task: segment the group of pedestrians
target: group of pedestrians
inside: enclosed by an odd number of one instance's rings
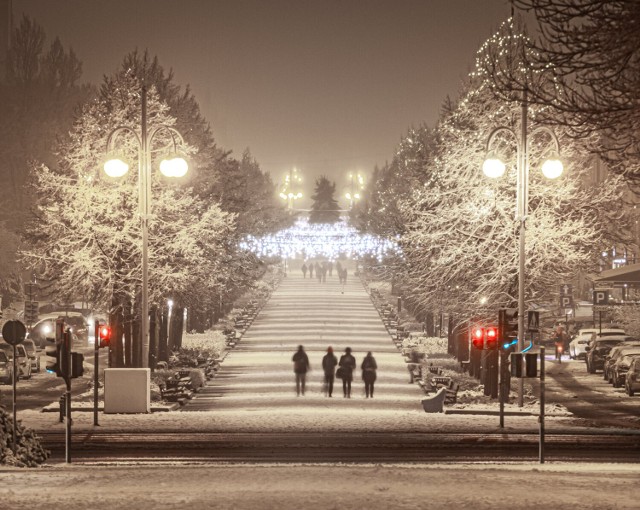
[[[334,266],[333,261],[321,262],[311,262],[310,260],[308,266],[305,261],[301,267],[304,279],[309,272],[309,278],[313,280],[314,272],[319,283],[326,283],[327,274],[332,277]],[[346,284],[347,278],[347,269],[343,267],[339,260],[335,265],[339,279],[339,283]]]
[[[353,374],[357,367],[356,360],[352,353],[351,348],[347,347],[344,354],[338,360],[331,346],[327,348],[327,353],[322,359],[322,367],[324,374],[324,392],[328,397],[332,397],[335,377],[342,379],[344,398],[351,398],[351,387],[353,379]],[[296,381],[296,391],[298,396],[305,394],[306,373],[311,370],[308,357],[301,344],[292,359]],[[366,398],[373,398],[375,381],[377,377],[377,363],[371,352],[368,352],[361,364],[362,378],[364,382]]]

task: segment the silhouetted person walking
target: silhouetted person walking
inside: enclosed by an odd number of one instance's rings
[[[309,271],[310,279],[314,278],[313,277],[314,269],[314,265],[311,261],[309,265]]]
[[[306,265],[306,264],[303,263],[301,269],[303,273],[303,278],[306,278],[306,274],[308,269]]]
[[[350,398],[351,394],[351,385],[353,378],[353,372],[356,368],[356,362],[355,358],[351,354],[351,348],[347,347],[345,350],[345,354],[341,356],[339,363],[339,367],[342,368],[342,375],[344,398]]]
[[[332,393],[333,389],[335,374],[335,370],[338,363],[338,359],[333,352],[331,345],[327,350],[327,354],[323,357],[322,362],[322,366],[324,373],[324,381],[325,387],[328,397],[332,397]]]
[[[364,382],[365,386],[365,392],[366,398],[373,398],[374,388],[374,383],[376,379],[377,363],[371,352],[368,352],[361,365],[362,373],[362,378]]]
[[[297,396],[304,395],[305,391],[306,374],[308,370],[310,370],[309,360],[307,355],[304,351],[303,345],[298,345],[298,351],[293,355],[292,360],[294,364],[294,370],[296,381],[296,388]]]

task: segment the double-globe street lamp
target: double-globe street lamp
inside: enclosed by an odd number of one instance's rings
[[[356,174],[350,173],[348,177],[350,182],[349,191],[346,192],[345,196],[349,201],[349,210],[353,209],[353,207],[356,201],[360,200],[361,196],[361,190],[364,189],[364,178],[360,173]]]
[[[160,173],[169,178],[180,178],[185,176],[188,170],[188,164],[185,158],[178,154],[178,148],[184,145],[184,141],[179,132],[172,127],[165,125],[159,125],[149,129],[147,125],[147,86],[143,83],[141,91],[141,125],[139,134],[133,129],[127,126],[118,126],[109,133],[107,141],[107,154],[113,154],[115,143],[119,135],[123,133],[130,133],[138,143],[138,173],[139,195],[139,208],[141,220],[142,240],[142,287],[141,291],[142,345],[141,359],[142,367],[149,367],[149,313],[148,290],[148,225],[151,197],[151,152],[150,147],[157,134],[163,131],[169,135],[173,149],[170,155],[162,160],[160,164]],[[104,171],[109,177],[120,178],[127,174],[130,165],[120,156],[108,156],[104,164]]]
[[[294,201],[303,197],[302,192],[296,191],[302,183],[302,179],[296,168],[292,168],[286,176],[280,193],[279,194],[280,198],[287,201],[287,208],[291,213],[293,210]]]
[[[563,165],[559,157],[560,149],[557,137],[551,129],[545,126],[540,126],[528,133],[528,106],[525,94],[521,107],[521,129],[519,134],[509,127],[501,126],[494,129],[489,135],[486,146],[487,155],[482,167],[485,175],[491,178],[499,178],[505,173],[506,165],[495,153],[491,152],[491,146],[497,134],[505,132],[511,134],[516,141],[517,151],[517,196],[516,219],[519,223],[519,250],[518,289],[518,340],[517,344],[518,352],[522,352],[524,348],[525,326],[524,320],[525,310],[525,237],[528,208],[529,151],[528,138],[543,132],[548,134],[554,142],[555,150],[550,157],[545,160],[541,168],[543,175],[549,179],[559,178],[563,171]],[[518,406],[523,407],[523,379],[519,378]]]

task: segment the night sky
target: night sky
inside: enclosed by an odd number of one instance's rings
[[[126,53],[137,48],[158,56],[165,69],[174,68],[176,84],[190,84],[219,144],[239,156],[246,147],[277,182],[293,166],[297,166],[308,184],[322,173],[337,181],[338,192],[345,188],[348,171],[368,172],[392,158],[395,146],[409,127],[425,122],[433,127],[445,96],[456,96],[461,82],[473,65],[476,50],[511,12],[508,0],[178,0],[14,0],[13,7],[16,24],[25,12],[44,26],[49,43],[57,34],[67,48],[71,46],[83,63],[83,79],[98,84],[103,76],[116,70]]]

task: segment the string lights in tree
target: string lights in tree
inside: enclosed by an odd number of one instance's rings
[[[379,262],[386,256],[400,254],[400,248],[396,241],[358,232],[355,228],[349,225],[344,219],[332,224],[310,224],[306,218],[297,220],[293,226],[275,234],[262,237],[247,236],[240,244],[240,248],[250,251],[260,257],[279,257],[290,259],[299,257],[308,258],[325,257],[333,261],[342,255],[351,258],[361,258],[365,256],[371,256],[377,258]]]

